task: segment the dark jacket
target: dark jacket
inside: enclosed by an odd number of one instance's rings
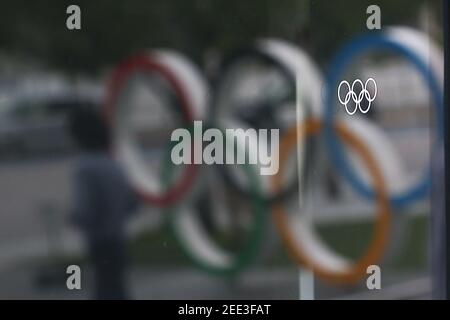
[[[137,208],[137,200],[135,194],[131,189],[121,168],[115,160],[105,153],[91,153],[81,156],[77,161],[74,174],[74,193],[75,195],[72,216],[72,220],[87,237],[89,242],[101,242],[113,240],[118,240],[124,237],[126,221],[129,217]]]

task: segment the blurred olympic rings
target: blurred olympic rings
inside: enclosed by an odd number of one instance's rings
[[[327,249],[318,239],[308,221],[299,216],[297,221],[289,220],[281,202],[273,204],[275,224],[283,242],[286,246],[294,261],[312,270],[323,280],[334,283],[351,284],[361,279],[366,273],[367,266],[377,263],[381,257],[388,237],[390,225],[390,211],[386,188],[380,171],[370,152],[361,140],[341,123],[337,123],[336,129],[340,138],[360,155],[371,175],[377,191],[378,214],[376,220],[375,232],[372,242],[367,250],[357,262],[351,263],[344,258]],[[213,240],[206,235],[193,215],[193,207],[189,200],[170,206],[166,208],[170,228],[175,239],[184,254],[197,266],[201,269],[215,275],[232,276],[249,266],[252,261],[257,257],[263,237],[267,218],[261,196],[257,173],[248,165],[243,165],[245,173],[249,175],[253,192],[250,200],[254,218],[248,241],[243,249],[235,255],[225,252],[216,245]],[[297,137],[298,130],[310,136],[318,134],[322,128],[322,123],[318,120],[308,119],[303,126],[296,126],[287,131],[282,138],[280,148],[280,171],[272,177],[272,186],[275,191],[280,188],[288,156],[298,144]],[[165,166],[161,176],[164,182],[170,181],[175,166],[169,161],[165,161]],[[292,230],[293,226],[297,227],[297,234]]]
[[[143,162],[138,156],[133,139],[127,131],[127,125],[122,117],[117,115],[120,111],[120,97],[132,75],[136,73],[156,74],[162,77],[168,82],[179,101],[180,111],[184,124],[190,123],[199,116],[198,107],[189,96],[191,94],[181,80],[178,72],[174,71],[173,62],[170,64],[162,58],[163,53],[158,52],[151,54],[143,54],[131,57],[120,64],[113,73],[107,89],[107,96],[104,108],[106,120],[113,129],[113,154],[124,164],[123,166],[137,192],[147,203],[157,206],[165,206],[178,200],[189,188],[193,183],[198,170],[193,164],[187,164],[179,181],[168,187],[165,191],[155,190],[160,188],[153,185],[158,178],[148,173]],[[175,56],[177,63],[187,63]],[[128,108],[127,104],[121,108]]]
[[[365,35],[351,41],[343,47],[332,60],[331,67],[327,77],[325,95],[325,134],[328,147],[330,151],[329,153],[337,167],[343,172],[343,176],[358,193],[366,198],[373,199],[374,195],[373,189],[365,184],[355,172],[345,155],[333,128],[333,122],[334,112],[333,105],[335,84],[337,84],[342,73],[355,57],[364,53],[370,50],[385,50],[399,54],[415,66],[429,87],[436,111],[435,115],[436,119],[436,133],[437,143],[441,142],[443,132],[441,122],[443,107],[443,97],[442,88],[439,82],[439,78],[433,66],[428,64],[428,62],[421,51],[417,47],[417,43],[421,43],[418,34],[407,29],[400,29],[401,37],[397,28],[392,28],[387,32]],[[430,173],[428,167],[423,174],[422,180],[399,193],[390,195],[390,199],[393,205],[398,207],[407,205],[425,196],[430,184]],[[401,40],[406,33],[408,41]]]
[[[234,254],[217,246],[217,239],[206,234],[204,228],[195,216],[200,191],[211,201],[211,186],[205,182],[206,171],[216,172],[216,166],[207,169],[205,165],[184,165],[177,167],[166,156],[161,158],[161,169],[158,175],[149,175],[138,158],[126,122],[121,119],[120,113],[129,107],[120,101],[130,79],[135,72],[156,74],[165,79],[176,97],[175,110],[182,118],[180,126],[188,127],[197,119],[206,119],[206,108],[210,107],[209,123],[221,128],[256,124],[240,118],[241,113],[232,113],[234,105],[224,103],[222,98],[228,94],[223,78],[216,81],[210,104],[207,100],[207,88],[199,71],[186,60],[163,51],[131,57],[117,67],[108,86],[108,95],[104,107],[106,118],[114,133],[113,153],[122,161],[133,186],[147,203],[164,208],[172,234],[181,249],[195,265],[212,274],[225,276],[234,275],[250,265],[260,250],[267,220],[265,213],[266,205],[270,206],[278,233],[291,256],[296,262],[309,268],[323,280],[335,283],[354,283],[366,274],[366,267],[379,261],[388,240],[391,220],[391,207],[409,204],[425,195],[429,184],[428,170],[419,183],[400,193],[392,193],[389,188],[396,176],[388,174],[400,164],[397,158],[389,141],[375,124],[364,118],[346,118],[335,122],[333,108],[337,82],[354,57],[370,50],[387,50],[398,54],[414,65],[428,84],[436,110],[436,118],[440,119],[443,107],[442,90],[436,64],[429,65],[417,43],[418,35],[405,29],[394,29],[382,33],[372,34],[355,39],[345,46],[332,61],[325,85],[325,102],[321,96],[322,78],[314,64],[305,53],[282,41],[261,40],[253,50],[242,51],[223,65],[222,76],[240,59],[252,59],[260,63],[257,67],[268,65],[277,71],[289,86],[295,86],[294,75],[303,74],[301,97],[295,92],[305,118],[291,117],[285,123],[275,118],[255,126],[280,128],[281,135],[279,173],[269,178],[260,177],[251,165],[228,166],[218,169],[217,183],[224,182],[247,201],[247,209],[252,217],[245,244]],[[372,241],[364,254],[354,263],[326,248],[318,238],[311,223],[300,214],[293,222],[284,208],[302,181],[286,173],[287,158],[294,148],[299,150],[298,156],[304,157],[307,152],[302,140],[324,131],[328,154],[340,173],[361,196],[377,201],[377,213]],[[373,78],[368,78],[365,83],[358,79],[351,84],[343,80],[338,87],[338,100],[351,115],[358,109],[367,114],[378,92],[377,84]],[[292,98],[289,91],[268,100],[268,106],[248,106],[245,115],[249,118],[279,113]],[[351,165],[341,141],[357,154],[372,178],[368,185],[362,179],[362,170]],[[437,121],[437,141],[442,140],[441,122]],[[355,110],[348,110],[347,105],[352,98],[356,105]],[[348,86],[348,93],[344,96],[340,95],[342,86]],[[370,104],[362,110],[361,103],[364,97]],[[372,82],[375,92],[371,96],[367,86]],[[272,77],[272,70],[265,69],[263,76]],[[155,179],[159,183],[158,188],[152,188]],[[299,164],[299,170],[302,175],[304,168]],[[192,89],[192,83],[196,83],[196,89]],[[297,139],[300,131],[302,141]],[[356,94],[357,86],[362,90]]]
[[[321,107],[320,92],[322,79],[319,71],[311,58],[301,49],[285,41],[274,39],[260,39],[252,46],[237,51],[223,61],[219,73],[221,77],[215,82],[211,104],[211,120],[227,127],[279,128],[281,132],[289,128],[297,122],[295,115],[296,101],[296,75],[301,72],[309,81],[304,83],[305,89],[300,98],[305,106],[305,114],[310,115],[318,115]],[[294,175],[284,180],[283,187],[275,193],[270,189],[267,177],[261,177],[263,201],[269,204],[275,203],[296,194],[298,187],[298,182]],[[252,72],[256,73],[254,81],[261,86],[258,93],[258,99],[243,98],[235,102],[230,96],[237,95],[245,84],[245,78]],[[231,169],[225,166],[219,169],[224,174],[226,181],[240,192],[246,195],[251,195],[251,189],[244,179],[232,174]],[[247,64],[247,73],[242,71],[238,72],[240,66]],[[272,90],[279,86],[280,82],[284,84],[283,90]],[[263,80],[267,80],[268,86]],[[247,91],[252,91],[252,87]],[[239,113],[234,110],[239,109]]]
[[[279,203],[274,205],[274,219],[282,240],[291,256],[297,263],[310,269],[319,277],[326,281],[334,283],[353,283],[365,276],[367,267],[378,262],[383,253],[389,232],[391,216],[386,187],[381,172],[369,150],[361,140],[341,123],[336,123],[335,129],[340,138],[359,154],[373,179],[376,192],[377,212],[375,230],[371,244],[359,260],[352,263],[326,248],[318,238],[313,227],[308,220],[299,215],[295,215],[296,221],[289,219],[283,205]],[[298,133],[302,139],[304,135],[310,136],[318,134],[322,128],[323,124],[320,120],[309,119],[303,124],[288,131],[281,140],[279,172],[272,177],[272,186],[276,190],[280,187],[280,183],[289,154],[296,148]]]
[[[195,202],[198,195],[197,190],[193,190],[183,198],[183,203],[173,203],[165,208],[165,215],[168,220],[168,225],[178,246],[187,258],[200,269],[214,275],[225,276],[234,276],[250,265],[255,259],[260,249],[264,234],[267,217],[265,207],[262,202],[261,191],[258,174],[250,164],[234,165],[240,168],[248,178],[252,190],[250,198],[240,196],[248,201],[253,219],[251,224],[245,244],[237,253],[232,253],[220,247],[212,237],[208,236],[195,215]],[[196,165],[201,170],[193,189],[200,188],[200,192],[208,192],[213,189],[217,189],[219,184],[220,176],[214,178],[214,185],[210,186],[205,183],[204,176],[208,170],[213,170],[217,168],[204,165]],[[170,160],[170,152],[172,143],[168,143],[167,154],[160,176],[163,184],[168,184],[173,177],[176,166]],[[238,141],[237,149],[245,152],[240,140]],[[205,123],[204,127],[211,127]],[[193,131],[192,126],[188,130]],[[210,197],[206,197],[211,201]]]

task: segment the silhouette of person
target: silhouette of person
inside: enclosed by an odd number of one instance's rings
[[[127,264],[125,226],[129,217],[137,208],[137,201],[118,163],[109,155],[110,141],[110,135],[107,127],[100,115],[93,107],[84,106],[73,110],[69,116],[69,129],[81,152],[74,169],[74,202],[71,220],[82,233],[87,246],[88,256],[93,268],[95,295],[95,299],[127,299],[125,269]]]

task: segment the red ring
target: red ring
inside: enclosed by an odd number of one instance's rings
[[[131,57],[120,64],[114,71],[108,84],[105,102],[103,106],[103,113],[107,124],[111,127],[113,122],[113,118],[115,111],[116,102],[122,88],[131,73],[138,71],[151,72],[155,72],[163,76],[169,83],[180,101],[182,114],[186,123],[191,123],[194,119],[193,108],[183,87],[174,73],[166,66],[156,61],[152,60],[150,56],[141,54]],[[193,184],[197,171],[196,165],[192,164],[187,164],[179,182],[173,185],[165,192],[161,194],[154,194],[133,186],[139,196],[146,202],[150,204],[163,207],[172,204],[182,197],[189,187]],[[111,153],[115,154],[114,149]]]

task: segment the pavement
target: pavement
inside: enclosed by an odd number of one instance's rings
[[[82,251],[80,237],[68,226],[67,216],[71,206],[71,170],[74,159],[69,156],[46,160],[5,162],[0,163],[0,202],[2,206],[0,213],[0,299],[88,299],[91,295],[89,267],[85,269],[86,281],[81,291],[69,291],[65,286],[65,273],[51,273],[44,264],[29,263],[46,257],[54,248],[50,247],[55,243],[66,253],[75,254]],[[141,299],[299,299],[298,271],[294,268],[260,269],[252,270],[233,281],[226,281],[208,276],[191,268],[163,270],[140,266],[134,266],[130,269],[129,284],[133,298]],[[337,298],[362,298],[366,299],[379,298],[429,298],[429,281],[426,274],[417,274],[397,277],[387,280],[388,286],[379,292],[369,292],[365,288],[338,289],[316,283],[316,298],[332,299]],[[147,207],[148,214],[140,214],[131,227],[134,232],[147,228],[157,228],[160,222],[160,216]],[[46,281],[38,280],[47,273],[60,276]],[[337,216],[335,206],[332,213],[324,210],[324,218]],[[341,211],[350,213],[355,211],[343,207]],[[359,209],[358,213],[367,211],[370,218],[370,210]]]
[[[293,268],[262,269],[250,270],[234,280],[227,280],[208,276],[196,270],[189,268],[167,270],[138,267],[133,267],[130,271],[128,279],[128,287],[132,299],[227,299],[234,300],[247,299],[251,300],[256,299],[299,299],[299,272]],[[42,280],[45,269],[31,267],[25,263],[14,267],[0,274],[0,299],[88,299],[92,297],[92,277],[89,268],[82,268],[82,290],[70,290],[65,287],[66,275],[61,272],[60,277],[55,277],[54,271],[52,280]],[[365,300],[382,299],[430,299],[430,282],[428,277],[421,275],[413,274],[401,280],[383,279],[383,284],[381,290],[369,290],[362,285],[350,288],[344,287],[329,286],[319,281],[315,282],[314,294],[309,293],[305,295],[317,299],[361,299]]]

